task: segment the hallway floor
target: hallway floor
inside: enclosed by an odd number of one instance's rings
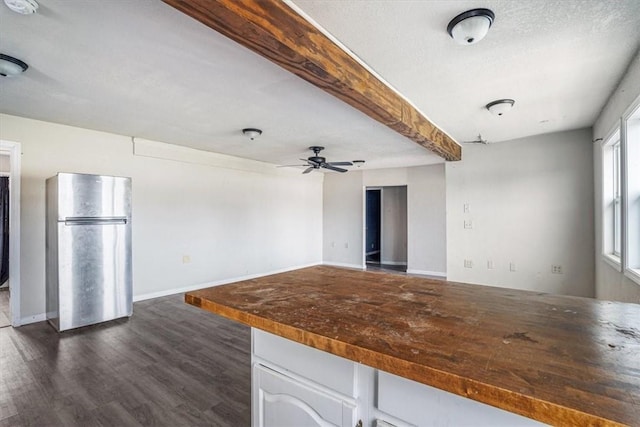
[[[0,288],[0,328],[10,326],[10,317],[9,294],[9,287]]]

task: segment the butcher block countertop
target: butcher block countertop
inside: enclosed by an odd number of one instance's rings
[[[239,322],[363,364],[553,425],[640,425],[640,305],[596,300],[457,283],[393,274],[318,266],[186,293],[185,302]]]

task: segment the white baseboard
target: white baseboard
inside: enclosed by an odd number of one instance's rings
[[[407,266],[407,262],[397,261],[393,261],[383,260],[385,261],[381,261],[380,264],[392,265],[396,265]]]
[[[419,270],[409,269],[405,272],[408,274],[414,274],[419,275],[432,276],[446,278],[446,272],[439,272],[431,271]]]
[[[134,295],[133,300],[135,302],[171,295],[193,291],[210,287],[214,287],[239,281],[248,280],[271,275],[314,266],[322,264],[320,263],[312,263],[310,264],[292,267],[261,273],[236,277],[210,282],[193,285],[177,288],[173,288],[165,290],[138,295]]]
[[[19,325],[12,325],[15,326],[21,326],[33,323],[41,322],[46,320],[46,313],[39,313],[39,314],[23,317],[20,320],[20,321]]]
[[[364,266],[357,264],[342,263],[336,262],[328,262],[326,261],[322,263],[322,265],[340,267],[350,268],[355,269],[364,270],[365,268]]]

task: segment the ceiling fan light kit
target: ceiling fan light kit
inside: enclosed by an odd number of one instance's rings
[[[244,128],[242,131],[243,134],[248,137],[253,141],[254,140],[262,134],[262,130],[255,128]]]
[[[18,59],[11,56],[0,53],[0,75],[7,77],[10,77],[18,75],[22,73],[28,69],[28,65],[24,62]]]
[[[485,37],[495,18],[495,14],[489,9],[480,8],[466,11],[458,15],[450,21],[447,27],[447,31],[452,38],[458,43],[464,45],[475,44]]]
[[[9,9],[15,12],[20,14],[27,15],[35,13],[39,7],[38,3],[34,0],[4,0],[4,2]]]
[[[493,114],[497,116],[501,116],[511,110],[515,102],[513,99],[499,99],[501,100],[492,101],[486,105],[486,109]]]

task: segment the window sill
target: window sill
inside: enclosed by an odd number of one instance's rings
[[[620,258],[609,254],[603,254],[602,256],[603,260],[617,271],[621,273],[622,271]]]
[[[631,269],[629,268],[625,270],[625,276],[629,279],[633,281],[637,284],[640,285],[640,270],[638,269]]]

